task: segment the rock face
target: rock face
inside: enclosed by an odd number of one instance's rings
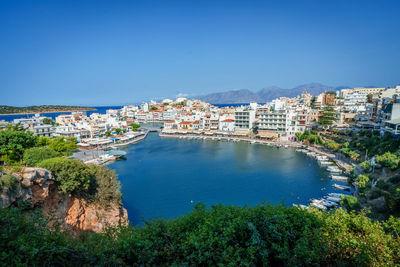
[[[41,208],[45,215],[54,215],[56,220],[67,228],[77,231],[86,231],[103,232],[107,226],[115,226],[121,224],[127,224],[128,220],[127,211],[122,206],[114,205],[106,209],[95,203],[88,203],[85,199],[74,197],[60,193],[51,174],[48,170],[40,168],[25,168],[20,172],[12,175],[17,178],[19,184],[15,190],[7,189],[0,192],[0,208],[5,208],[11,205],[17,201],[22,201],[33,207],[37,206]]]

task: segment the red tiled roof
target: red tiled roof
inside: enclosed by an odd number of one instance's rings
[[[200,124],[199,120],[197,120],[192,123],[194,124]]]
[[[192,124],[192,122],[184,121],[180,122],[181,125],[187,125]]]
[[[226,120],[221,121],[223,122],[234,122],[234,120],[230,119],[226,119]]]
[[[175,120],[170,120],[172,121],[168,121],[165,123],[175,123]]]

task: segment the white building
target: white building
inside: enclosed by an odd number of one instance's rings
[[[219,122],[219,129],[220,131],[233,132],[235,131],[235,121],[232,119],[226,119]]]
[[[253,110],[248,107],[240,107],[235,110],[235,130],[238,131],[248,131],[253,128],[255,120],[255,110]]]

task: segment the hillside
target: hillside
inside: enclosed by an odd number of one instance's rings
[[[214,104],[232,104],[253,102],[266,102],[278,98],[282,96],[287,97],[294,97],[300,94],[305,90],[313,95],[316,95],[326,91],[334,91],[342,89],[348,86],[342,86],[336,87],[324,85],[320,83],[310,83],[308,84],[300,85],[296,87],[289,89],[284,89],[276,86],[272,86],[264,88],[257,92],[253,92],[247,89],[231,90],[226,92],[214,93],[196,97],[197,98],[206,102]]]
[[[83,111],[95,110],[96,109],[91,107],[73,106],[51,105],[30,106],[26,107],[17,107],[4,105],[0,105],[0,115],[22,114],[46,113],[59,112]]]

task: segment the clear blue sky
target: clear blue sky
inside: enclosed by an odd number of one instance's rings
[[[288,88],[310,82],[319,82],[329,85],[362,86],[366,85],[391,86],[400,83],[400,1],[344,1],[338,0],[302,1],[175,1],[171,0],[157,1],[146,0],[140,1],[33,1],[1,0],[0,8],[0,104],[13,105],[62,104],[99,105],[132,103],[154,98],[173,97],[181,93],[195,95],[244,88],[256,91],[264,87],[272,85]]]

